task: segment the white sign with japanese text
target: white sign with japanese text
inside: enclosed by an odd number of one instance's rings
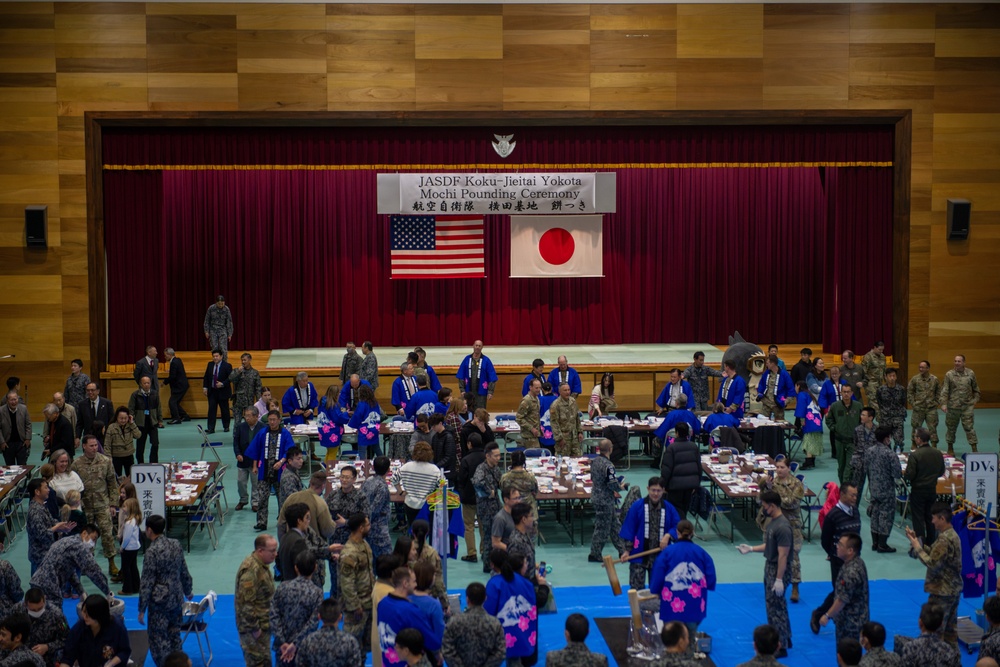
[[[967,453],[965,463],[965,500],[986,511],[987,506],[992,506],[996,513],[998,486],[998,453]]]
[[[597,204],[597,173],[398,173],[399,209],[400,214],[525,214],[573,214],[603,212]]]
[[[165,489],[167,474],[167,467],[162,464],[157,463],[153,464],[134,464],[131,469],[131,480],[136,490],[136,495],[142,511],[143,520],[140,530],[145,530],[145,519],[153,514],[166,517],[165,496]]]

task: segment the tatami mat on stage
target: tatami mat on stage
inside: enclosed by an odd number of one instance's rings
[[[492,346],[485,348],[484,352],[496,366],[529,366],[533,359],[540,356],[550,368],[554,366],[559,355],[566,355],[573,366],[599,365],[655,364],[685,366],[690,365],[694,352],[704,351],[707,363],[721,363],[723,351],[708,343],[687,344],[655,344],[539,346]],[[294,348],[273,350],[266,364],[267,369],[340,367],[344,353],[344,348]],[[460,347],[426,347],[428,363],[434,366],[458,366],[471,350],[471,345]],[[397,359],[401,362],[412,348],[394,347],[381,347],[374,350],[381,366],[393,365]]]

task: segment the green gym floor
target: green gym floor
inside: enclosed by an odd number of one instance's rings
[[[212,590],[220,594],[233,594],[236,566],[253,548],[255,515],[247,508],[239,512],[231,511],[237,502],[236,475],[234,466],[226,476],[224,485],[230,508],[218,530],[220,547],[214,551],[206,533],[195,533],[187,560],[197,594]],[[587,562],[592,521],[588,515],[584,522],[585,544],[571,545],[567,532],[549,514],[541,518],[539,525],[546,542],[538,547],[537,559],[553,567],[549,580],[554,586],[592,586],[607,583],[603,566]],[[756,582],[761,579],[761,565],[741,556],[728,538],[730,516],[718,519],[724,538],[703,523],[697,540],[715,559],[719,583]],[[866,548],[864,555],[871,579],[923,579],[924,567],[906,555],[907,543],[902,530],[895,529],[889,543],[900,551],[895,554],[873,554]],[[174,455],[179,460],[197,460],[200,456],[201,439],[195,427],[198,420],[161,429],[160,461],[169,461]],[[803,581],[828,581],[829,568],[819,544],[819,527],[815,525],[813,541],[804,543],[801,555]],[[996,452],[1000,418],[1000,410],[986,409],[976,411],[976,423],[982,450]],[[449,589],[463,589],[471,581],[487,579],[479,565],[450,559],[447,564]],[[27,556],[27,537],[21,532],[4,555],[15,567],[25,585],[30,577]],[[825,482],[835,478],[836,466],[828,453],[818,460],[817,469],[805,472],[807,485],[818,492]],[[645,459],[634,460],[631,469],[621,471],[629,482],[644,486],[654,472]],[[735,542],[755,543],[761,539],[760,531],[752,524],[743,521],[737,512],[735,518]],[[219,453],[225,463],[233,463],[230,435],[219,430],[213,438],[226,443]],[[955,450],[961,454],[970,450],[960,428]],[[172,536],[184,539],[184,522],[178,521],[172,531]],[[273,531],[276,519],[276,501],[272,496],[269,525]],[[627,583],[627,566],[619,565],[619,578]],[[863,517],[863,536],[868,543],[868,521]],[[605,553],[612,554],[613,546],[605,546]],[[460,556],[465,554],[464,541],[460,547]]]

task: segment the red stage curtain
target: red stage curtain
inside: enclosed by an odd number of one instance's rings
[[[509,218],[486,216],[486,280],[389,281],[388,217],[375,214],[376,170],[104,170],[109,303],[109,363],[126,363],[138,358],[147,342],[182,349],[204,349],[203,317],[217,293],[225,294],[236,321],[232,349],[341,346],[346,340],[372,339],[376,345],[465,345],[481,337],[491,346],[689,342],[725,343],[734,329],[753,341],[822,341],[827,349],[866,348],[878,337],[891,342],[891,167],[639,168],[620,166],[618,176],[618,213],[605,215],[605,279],[509,279]],[[323,127],[313,142],[304,133],[278,129],[275,143],[256,132],[225,130],[216,139],[197,131],[115,132],[105,138],[105,163],[160,164],[269,164],[268,160],[297,164],[338,151],[341,165],[362,157],[373,163],[469,162],[464,140],[435,146],[428,138],[408,140],[398,128],[365,140],[357,130],[341,147]],[[813,128],[797,128],[782,142],[770,129],[718,128],[724,140],[701,128],[652,128],[651,136],[628,139],[613,127],[613,139],[564,132],[545,152],[526,150],[521,159],[551,162],[676,162],[682,155],[721,160],[725,142],[731,141],[735,161],[760,161],[756,154],[785,159],[883,159],[892,134],[858,127],[859,137],[830,139]]]

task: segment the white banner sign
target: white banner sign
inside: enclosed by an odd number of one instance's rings
[[[985,512],[988,505],[992,506],[995,516],[997,509],[998,477],[998,453],[968,453],[965,459],[965,497],[967,501],[976,505]]]
[[[136,495],[142,511],[143,520],[140,530],[145,530],[145,519],[152,515],[158,515],[166,518],[165,495],[166,474],[167,467],[163,464],[134,464],[131,469],[131,480],[136,490]]]
[[[399,174],[400,214],[548,214],[568,213],[575,214],[596,212],[595,195],[595,173],[415,173],[411,174]]]

